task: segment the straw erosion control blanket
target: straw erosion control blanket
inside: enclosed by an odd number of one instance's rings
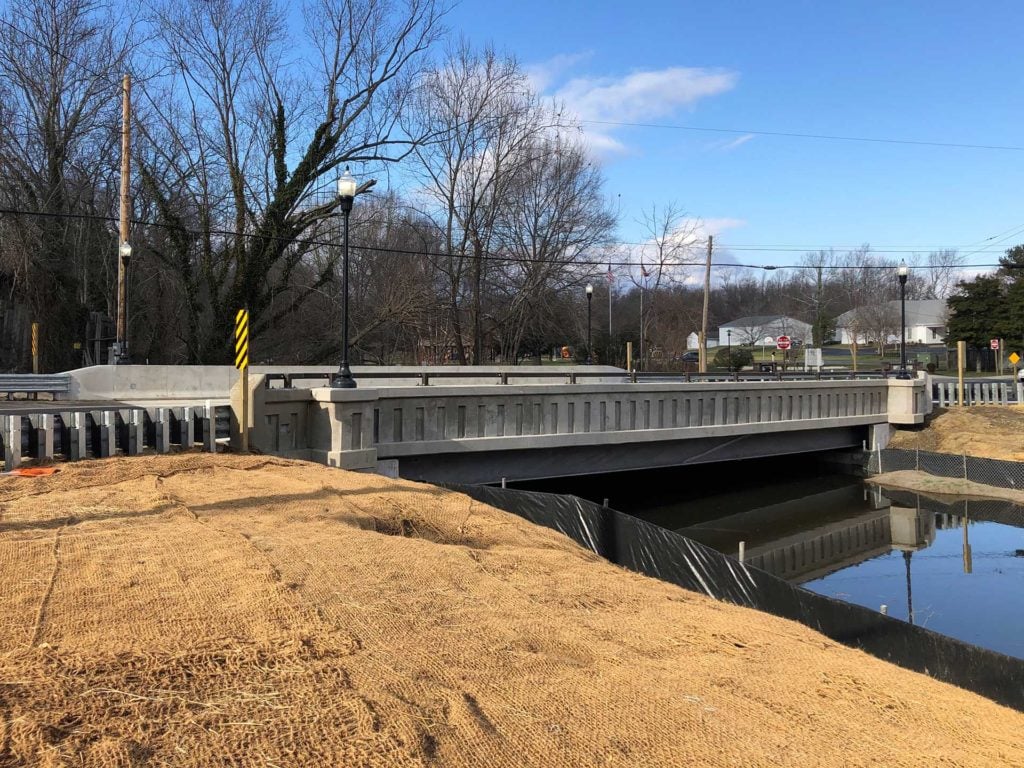
[[[85,766],[695,766],[1024,765],[1024,716],[974,695],[836,644],[800,625],[712,600],[611,566],[560,535],[436,487],[260,457],[192,455],[79,462],[50,477],[0,479],[0,766]]]

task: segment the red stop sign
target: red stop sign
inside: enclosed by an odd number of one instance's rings
[[[790,349],[791,345],[791,338],[785,335],[782,335],[777,338],[776,343],[778,349],[782,350],[786,350]]]

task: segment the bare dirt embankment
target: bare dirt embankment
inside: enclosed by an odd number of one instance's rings
[[[919,430],[903,430],[896,432],[889,447],[945,453],[1014,461],[1024,461],[1024,406],[972,406],[961,408],[937,409],[925,427]]]
[[[972,694],[833,643],[801,625],[712,600],[611,566],[558,534],[439,488],[278,460],[196,454],[68,464],[54,477],[0,479],[0,766],[228,765],[295,766],[845,766],[1024,765],[1024,716]]]
[[[897,431],[888,447],[1012,461],[1024,461],[1024,406],[973,406],[961,408],[937,409],[926,426],[920,429]],[[932,476],[923,472],[905,471],[889,472],[872,477],[868,481],[887,487],[898,488],[933,495],[982,497],[1008,500],[1024,504],[1024,491],[981,484],[961,479]]]

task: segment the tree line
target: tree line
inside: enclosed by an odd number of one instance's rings
[[[41,323],[43,370],[61,370],[103,360],[111,341],[116,295],[121,77],[133,76],[132,211],[128,330],[132,360],[155,363],[223,363],[231,361],[230,335],[234,310],[249,307],[254,362],[325,364],[340,359],[342,248],[335,180],[347,166],[385,191],[358,197],[352,214],[350,316],[355,363],[511,362],[568,344],[581,351],[587,335],[585,284],[593,283],[594,350],[601,362],[622,362],[624,340],[643,341],[647,356],[673,356],[685,349],[686,335],[700,328],[702,235],[696,222],[674,203],[653,207],[643,216],[644,246],[616,245],[617,215],[577,122],[559,105],[539,95],[515,57],[452,38],[445,28],[447,7],[437,0],[306,0],[298,12],[272,0],[154,0],[132,9],[89,0],[23,0],[0,13],[0,370],[27,369],[31,322]],[[862,310],[865,327],[889,321],[867,319],[881,297],[895,297],[894,263],[866,247],[846,253],[806,253],[800,270],[759,274],[737,268],[716,268],[710,310],[712,326],[745,314],[788,314],[812,323],[816,341],[829,337],[839,313]],[[922,257],[933,269],[915,271],[908,287],[913,297],[944,297],[953,286],[960,260],[952,251]]]

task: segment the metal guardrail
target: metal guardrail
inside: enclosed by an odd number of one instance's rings
[[[0,374],[0,393],[6,393],[8,400],[11,394],[23,393],[36,395],[40,393],[65,394],[70,393],[71,377],[66,374]]]
[[[160,453],[176,450],[198,449],[215,452],[218,440],[227,439],[230,434],[230,407],[222,405],[144,408],[116,406],[89,406],[87,410],[46,411],[0,415],[0,457],[7,471],[14,469],[25,459],[46,461],[60,459],[73,461],[89,458],[104,458],[120,454],[131,456],[150,450]]]
[[[432,381],[442,379],[477,379],[481,383],[508,385],[513,379],[560,379],[565,383],[576,384],[585,379],[620,379],[632,382],[677,382],[684,383],[707,382],[802,381],[829,381],[878,380],[892,378],[894,374],[885,371],[847,372],[818,371],[814,372],[795,371],[757,372],[722,372],[701,374],[693,372],[623,372],[619,374],[607,371],[536,371],[519,373],[514,370],[478,373],[454,371],[361,372],[354,377],[358,380],[377,379],[417,379],[420,386],[429,386]],[[293,373],[264,373],[266,388],[275,388],[275,383],[280,382],[280,388],[295,388],[295,383],[320,381],[327,386],[335,373],[317,372],[310,373],[297,372]]]

